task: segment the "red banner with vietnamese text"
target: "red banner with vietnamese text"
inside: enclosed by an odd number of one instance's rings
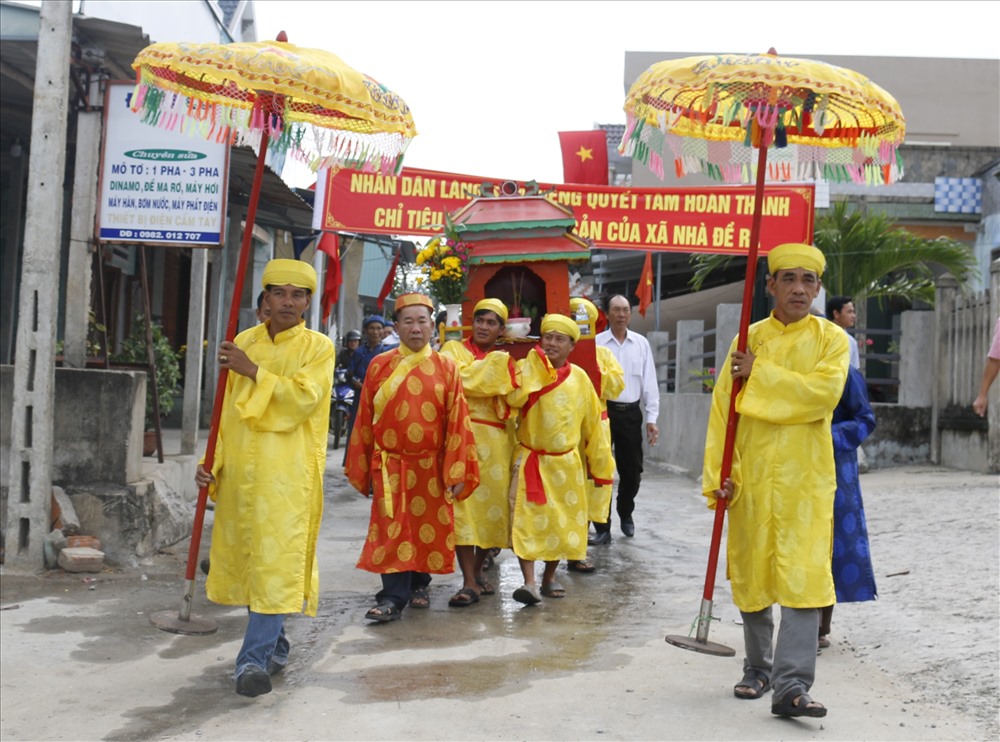
[[[539,184],[516,181],[519,195],[540,194],[573,210],[578,236],[592,241],[595,248],[742,254],[747,253],[754,203],[753,186],[702,186],[686,188],[630,188],[569,184]],[[502,180],[404,167],[399,176],[385,176],[348,169],[329,170],[322,204],[322,226],[324,230],[396,235],[434,235],[443,232],[444,217],[483,194],[483,185],[493,197],[501,197]],[[765,187],[760,243],[761,254],[785,242],[812,243],[814,220],[814,185],[769,185]]]

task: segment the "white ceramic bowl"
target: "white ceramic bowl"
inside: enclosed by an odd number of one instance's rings
[[[531,318],[512,318],[507,321],[505,328],[504,335],[509,338],[523,338],[527,337],[530,329]]]

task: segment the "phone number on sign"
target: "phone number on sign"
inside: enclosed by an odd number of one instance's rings
[[[168,240],[198,241],[202,241],[205,236],[201,233],[177,232],[168,231],[146,230],[135,231],[133,230],[119,230],[118,234],[120,238],[126,239],[130,238]]]

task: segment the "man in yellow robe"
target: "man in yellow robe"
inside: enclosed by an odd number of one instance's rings
[[[595,349],[597,365],[600,377],[600,386],[596,389],[600,402],[602,428],[605,432],[610,446],[611,442],[610,424],[607,409],[607,400],[615,400],[625,389],[624,370],[609,348],[596,344]],[[612,488],[610,484],[597,486],[589,476],[586,481],[588,500],[591,509],[590,522],[607,523],[612,497]],[[598,317],[597,307],[584,297],[572,297],[570,301],[570,315],[576,317],[581,306],[587,314],[591,327]],[[582,560],[570,560],[567,565],[567,570],[585,573],[595,572],[596,567],[586,558]]]
[[[520,563],[524,584],[513,593],[514,600],[529,605],[539,602],[541,597],[562,598],[566,591],[554,578],[560,560],[585,560],[590,514],[586,481],[588,473],[598,486],[611,484],[614,466],[608,437],[602,426],[599,398],[587,373],[567,360],[580,334],[576,321],[561,315],[547,314],[541,322],[541,341],[519,364],[521,386],[508,396],[508,402],[520,410],[514,459],[517,465],[515,502],[512,524],[512,545]],[[540,592],[536,586],[535,563],[538,559],[545,562]]]
[[[323,507],[323,489],[334,356],[334,345],[326,335],[307,329],[302,319],[317,285],[314,268],[303,261],[276,259],[266,265],[262,281],[265,291],[263,302],[271,316],[264,322],[219,345],[219,366],[229,370],[212,473],[198,465],[195,483],[208,487],[215,507],[206,596],[217,604],[249,606],[249,621],[236,664],[236,692],[251,697],[271,691],[270,676],[281,672],[288,660],[289,645],[283,628],[285,614],[303,612],[314,617],[318,600],[318,572],[315,551]]]
[[[373,358],[360,393],[358,414],[348,450],[346,473],[351,484],[363,495],[374,494],[368,533],[357,567],[381,575],[382,589],[365,618],[381,623],[398,620],[407,604],[415,608],[428,608],[430,575],[454,572],[455,546],[453,501],[468,496],[479,484],[479,465],[467,406],[456,364],[429,347],[434,307],[429,298],[412,292],[398,297],[395,306],[400,345]]]
[[[481,482],[469,497],[455,503],[456,556],[463,576],[463,587],[448,601],[451,607],[464,607],[478,602],[480,595],[494,595],[495,587],[481,575],[490,548],[508,548],[510,544],[510,517],[509,496],[511,459],[514,443],[514,416],[504,397],[515,389],[515,364],[506,351],[494,349],[507,320],[509,310],[497,299],[485,298],[474,306],[471,337],[464,342],[449,340],[441,349],[441,354],[453,359],[458,367],[465,396],[469,405],[472,428],[477,448]]]
[[[841,328],[810,313],[810,305],[818,294],[826,258],[810,245],[786,244],[769,252],[767,287],[775,302],[771,317],[750,326],[746,353],[731,347],[731,363],[722,369],[714,389],[705,449],[703,491],[711,508],[724,496],[730,515],[727,544],[728,570],[734,602],[743,615],[745,647],[744,677],[733,689],[738,699],[760,698],[773,686],[772,713],[783,716],[824,716],[827,709],[807,695],[814,681],[820,608],[835,602],[831,567],[833,505],[836,483],[830,420],[844,388],[849,361],[848,338]],[[739,413],[731,478],[725,482],[719,482],[728,411],[735,378],[742,380],[735,410]],[[781,606],[779,641],[774,648],[772,607],[776,603]]]

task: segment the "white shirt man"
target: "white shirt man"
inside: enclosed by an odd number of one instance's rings
[[[618,398],[607,402],[613,448],[619,479],[616,508],[619,516],[622,531],[628,538],[635,535],[633,512],[643,469],[643,422],[645,418],[645,439],[651,445],[655,445],[658,439],[659,392],[651,347],[645,337],[628,329],[631,313],[630,303],[623,295],[611,296],[607,303],[609,329],[596,335],[596,343],[610,350],[624,370],[625,388]],[[596,532],[590,539],[591,544],[605,544],[611,541],[610,507],[607,524],[594,524]]]
[[[848,335],[850,350],[850,365],[856,369],[860,369],[860,363],[858,343],[853,334],[847,332],[849,328],[853,328],[856,323],[856,311],[852,300],[845,296],[835,296],[827,300],[827,319],[842,327]]]

